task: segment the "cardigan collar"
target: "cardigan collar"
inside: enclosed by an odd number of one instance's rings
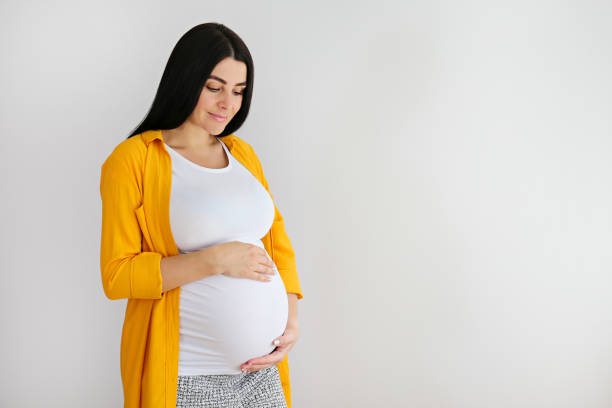
[[[155,140],[158,139],[163,142],[162,132],[159,128],[154,130],[149,130],[142,132],[142,139],[148,147],[150,143]],[[231,152],[233,148],[234,144],[234,134],[230,134],[222,137],[223,141]]]

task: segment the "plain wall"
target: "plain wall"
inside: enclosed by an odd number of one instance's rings
[[[99,265],[101,210],[99,179],[102,162],[142,119],[151,104],[169,54],[181,35],[194,25],[209,21],[222,22],[237,32],[249,46],[255,62],[255,88],[250,116],[236,134],[251,144],[259,156],[293,244],[304,297],[299,303],[300,338],[289,354],[294,407],[535,408],[603,408],[612,406],[612,273],[612,162],[611,158],[612,68],[612,4],[602,1],[507,1],[285,2],[9,1],[0,3],[0,106],[2,257],[0,407],[122,407],[119,355],[125,300],[111,301],[103,295]]]

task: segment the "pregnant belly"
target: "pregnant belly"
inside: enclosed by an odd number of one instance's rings
[[[281,277],[275,267],[275,273],[270,282],[261,282],[250,279],[228,277],[224,275],[211,276],[182,286],[180,296],[180,334],[179,357],[179,375],[218,374],[241,374],[240,365],[250,359],[268,354],[274,350],[273,340],[282,334],[286,326],[288,315],[288,303],[286,291]]]

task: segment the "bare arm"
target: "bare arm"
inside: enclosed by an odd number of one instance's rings
[[[298,295],[295,293],[291,293],[287,292],[288,300],[288,307],[289,305],[288,320],[287,327],[291,327],[298,328]]]
[[[219,272],[212,261],[214,256],[215,247],[213,246],[195,252],[165,257],[161,258],[162,289],[162,293],[191,282],[210,276],[218,274]]]

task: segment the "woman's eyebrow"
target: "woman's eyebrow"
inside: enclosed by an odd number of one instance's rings
[[[209,78],[215,79],[224,84],[227,84],[227,82],[223,79],[213,75],[210,75]],[[242,86],[247,84],[247,82],[245,80],[244,82],[234,84],[236,85],[234,86]]]

